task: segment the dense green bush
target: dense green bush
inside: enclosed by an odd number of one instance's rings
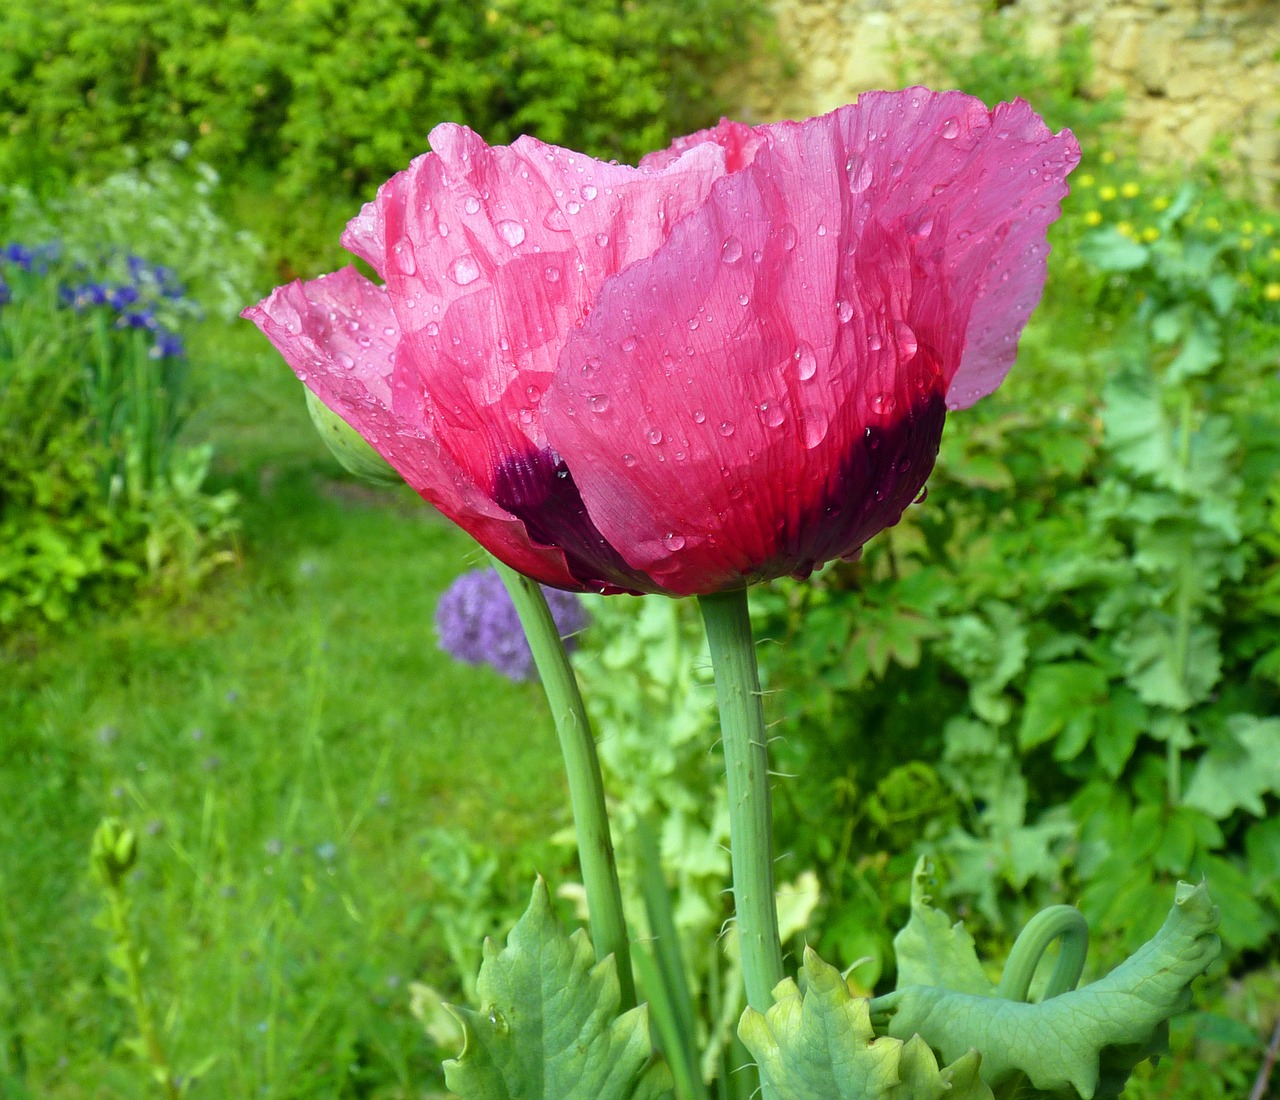
[[[632,158],[666,141],[672,131],[705,123],[717,104],[707,75],[744,50],[763,4],[736,0],[584,0],[569,6],[554,0],[494,0],[490,3],[450,3],[439,0],[308,0],[284,5],[233,0],[215,5],[192,5],[176,0],[52,0],[4,5],[0,15],[0,176],[32,180],[87,164],[116,170],[131,156],[146,161],[164,157],[178,141],[229,176],[254,167],[269,171],[275,187],[293,197],[321,194],[363,195],[425,148],[428,129],[441,120],[464,121],[492,141],[506,141],[525,131],[605,156]]]

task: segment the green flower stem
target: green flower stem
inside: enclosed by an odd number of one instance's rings
[[[621,993],[621,1012],[636,1006],[631,955],[605,801],[603,782],[592,732],[578,684],[540,585],[495,559],[494,564],[511,597],[527,637],[551,709],[565,763],[589,915],[590,928],[597,961],[613,954]]]
[[[1072,906],[1058,905],[1043,910],[1030,920],[1018,937],[1009,955],[997,992],[1001,998],[1025,1003],[1032,980],[1045,951],[1054,940],[1061,939],[1060,954],[1043,996],[1044,1002],[1075,989],[1083,972],[1088,949],[1088,926],[1082,914]]]
[[[714,668],[728,785],[733,886],[738,932],[748,1003],[756,1012],[764,1013],[773,1005],[772,990],[784,977],[773,874],[771,797],[769,785],[767,745],[755,654],[745,590],[699,597]]]

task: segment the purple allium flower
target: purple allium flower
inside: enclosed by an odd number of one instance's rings
[[[456,659],[472,664],[487,663],[512,680],[529,680],[535,675],[532,655],[514,606],[497,571],[490,568],[463,573],[442,595],[437,606],[436,625],[440,647]],[[553,618],[568,647],[574,645],[571,635],[587,626],[588,616],[577,596],[573,593],[543,588]]]

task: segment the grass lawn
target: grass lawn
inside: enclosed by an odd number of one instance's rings
[[[307,422],[299,387],[255,331],[210,322],[194,341],[196,363],[220,364],[207,411],[191,430],[219,448],[218,481],[242,493],[242,563],[222,571],[194,603],[178,609],[130,608],[96,616],[37,646],[0,657],[0,1098],[136,1098],[152,1094],[143,1069],[124,1045],[134,1029],[96,920],[103,903],[86,864],[90,838],[102,815],[118,814],[139,832],[142,853],[129,887],[153,1005],[177,1073],[215,1059],[193,1094],[214,1097],[419,1097],[434,1086],[439,1055],[409,1011],[409,982],[421,978],[461,996],[454,958],[477,950],[494,901],[523,903],[535,868],[555,874],[566,852],[547,841],[568,819],[555,740],[539,689],[454,663],[437,650],[432,622],[436,598],[455,575],[480,561],[475,545],[410,493],[374,493],[342,479]]]

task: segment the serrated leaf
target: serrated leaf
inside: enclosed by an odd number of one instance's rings
[[[1036,667],[1028,679],[1025,705],[1018,733],[1019,745],[1024,750],[1051,740],[1076,723],[1084,724],[1086,739],[1093,726],[1093,711],[1107,698],[1108,680],[1105,672],[1093,664],[1077,661],[1066,661]]]
[[[1036,1005],[919,985],[904,987],[892,995],[889,1035],[901,1038],[919,1033],[948,1060],[975,1049],[983,1052],[982,1077],[994,1088],[1025,1074],[1035,1088],[1050,1091],[1072,1088],[1084,1099],[1117,1097],[1135,1064],[1164,1049],[1168,1019],[1185,1008],[1190,998],[1189,985],[1219,955],[1218,914],[1205,886],[1179,885],[1172,910],[1156,936],[1106,977],[1090,985]]]
[[[952,923],[944,911],[931,907],[929,891],[932,869],[928,860],[921,856],[913,870],[910,919],[894,940],[899,986],[917,985],[936,986],[982,996],[994,995],[996,987],[983,970],[972,937],[960,921]]]
[[[790,978],[774,988],[774,1005],[763,1015],[748,1007],[739,1026],[739,1035],[758,1064],[762,1081],[778,1100],[941,1100],[991,1100],[992,1092],[979,1076],[977,1053],[967,1051],[956,1063],[941,1070],[930,1047],[918,1037],[903,1041],[876,1037],[870,1019],[868,999],[853,997],[840,973],[806,948],[801,978],[805,992]]]
[[[1263,796],[1280,790],[1280,719],[1263,719],[1248,715],[1234,715],[1228,720],[1226,737],[1211,745],[1197,763],[1183,801],[1220,821],[1239,808],[1257,817],[1264,816]]]
[[[612,955],[597,964],[584,931],[566,937],[553,916],[545,884],[538,879],[530,905],[501,950],[487,940],[477,986],[482,1009],[454,1009],[464,1029],[464,1048],[458,1058],[444,1062],[446,1085],[463,1100],[661,1100],[671,1087],[670,1071],[653,1056],[646,1005],[617,1016],[620,994]]]

